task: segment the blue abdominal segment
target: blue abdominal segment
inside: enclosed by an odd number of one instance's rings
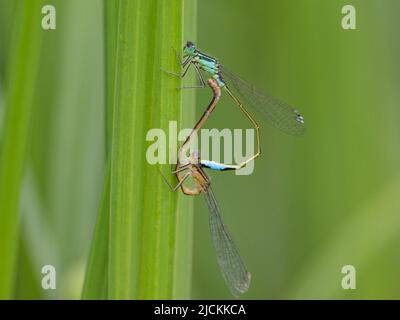
[[[200,162],[201,166],[209,169],[219,171],[229,170],[233,170],[236,169],[232,166],[227,165],[212,161],[206,160],[201,160]]]

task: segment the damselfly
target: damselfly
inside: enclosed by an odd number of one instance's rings
[[[179,181],[178,185],[174,188],[170,186],[175,192],[180,186],[183,192],[188,195],[193,195],[204,194],[209,210],[209,222],[211,235],[219,266],[224,279],[230,291],[233,295],[237,296],[247,291],[250,285],[251,275],[247,270],[245,265],[239,253],[239,251],[230,234],[227,227],[224,223],[217,203],[211,187],[210,179],[203,169],[198,152],[195,151],[190,155],[188,163],[184,165],[178,164],[178,169],[173,172],[177,176]],[[193,186],[186,185],[191,178]]]
[[[184,69],[181,74],[169,73],[178,76],[184,77],[191,66],[193,66],[199,78],[200,84],[196,86],[186,87],[181,88],[204,88],[206,84],[202,75],[202,71],[207,73],[216,80],[219,86],[224,89],[240,108],[245,115],[252,123],[258,133],[258,124],[243,105],[249,105],[262,114],[276,127],[287,133],[296,135],[303,133],[305,129],[304,118],[297,110],[285,102],[276,98],[271,95],[260,92],[253,86],[231,72],[219,63],[217,59],[198,50],[193,42],[188,41],[183,49],[183,60],[179,59]]]
[[[217,260],[224,279],[232,294],[236,296],[247,291],[250,284],[251,275],[247,270],[240,256],[239,251],[222,219],[214,194],[211,187],[210,179],[202,168],[207,168],[220,171],[225,170],[234,170],[239,169],[255,158],[254,156],[238,165],[225,164],[207,160],[201,160],[197,150],[188,156],[186,154],[192,140],[208,118],[216,106],[221,96],[221,89],[218,85],[216,80],[209,78],[208,83],[213,92],[213,97],[211,101],[203,115],[197,123],[179,151],[178,158],[178,162],[174,172],[172,173],[176,175],[179,183],[173,188],[164,177],[164,179],[175,192],[180,187],[184,194],[193,196],[201,194],[204,194],[208,205],[209,213],[209,224],[214,248],[216,252]]]

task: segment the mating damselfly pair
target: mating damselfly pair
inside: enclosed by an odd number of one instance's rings
[[[246,107],[250,106],[263,115],[271,123],[276,127],[287,133],[295,135],[302,134],[305,129],[304,118],[297,110],[286,103],[270,95],[262,93],[242,79],[232,73],[220,64],[217,59],[198,50],[193,42],[188,41],[183,49],[183,60],[177,55],[184,70],[181,74],[165,71],[175,76],[184,77],[187,73],[190,67],[194,68],[200,82],[197,86],[183,87],[179,89],[200,88],[206,88],[206,83],[202,73],[209,75],[208,84],[213,92],[213,98],[203,115],[197,123],[179,151],[177,164],[174,173],[177,177],[179,182],[174,190],[180,187],[185,194],[190,195],[204,194],[208,204],[210,229],[218,263],[226,283],[233,295],[237,296],[247,291],[249,287],[251,277],[227,228],[224,223],[211,187],[210,179],[203,168],[221,171],[230,170],[237,170],[242,168],[261,154],[259,124],[248,111]],[[233,100],[253,126],[256,131],[257,145],[257,151],[253,156],[239,164],[227,164],[201,159],[198,151],[194,151],[191,155],[187,155],[188,148],[193,138],[204,124],[216,106],[221,95],[222,88]],[[190,179],[194,182],[192,187],[186,185],[186,181]]]

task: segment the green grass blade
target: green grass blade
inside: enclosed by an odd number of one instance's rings
[[[178,205],[176,219],[177,223],[176,234],[176,253],[173,299],[187,299],[191,297],[191,293],[192,281],[187,281],[192,278],[193,237],[194,229],[194,219],[193,215],[194,207],[193,198],[183,195],[185,194],[179,193],[178,200]],[[197,1],[184,1],[184,40],[197,41]],[[180,128],[191,128],[195,122],[195,109],[188,106],[195,106],[196,102],[196,90],[187,90],[184,94],[182,99],[183,111],[181,114],[181,119]],[[197,80],[194,73],[187,75],[188,81],[192,83]]]
[[[177,70],[178,65],[171,47],[180,48],[182,44],[183,2],[143,1],[130,1],[106,2],[106,43],[107,79],[106,83],[107,101],[107,138],[111,138],[111,161],[110,186],[106,183],[88,265],[85,284],[82,297],[86,299],[104,298],[105,294],[112,299],[189,297],[191,280],[193,204],[191,198],[180,196],[178,211],[177,208],[177,194],[172,193],[162,180],[156,167],[148,164],[146,160],[146,135],[149,129],[160,128],[168,130],[168,120],[178,120],[180,126],[193,126],[194,120],[194,93],[188,94],[185,99],[185,117],[181,116],[181,93],[174,88],[180,85],[180,80],[166,76],[159,69]],[[188,36],[194,38],[195,22],[192,18],[197,5],[194,1],[185,8],[185,15],[190,18],[185,24]],[[118,29],[115,33],[115,11],[118,7]],[[116,60],[112,48],[116,43],[117,49]],[[108,274],[108,279],[104,280],[104,274]],[[173,148],[172,155],[178,151]]]
[[[106,67],[106,151],[109,152],[110,148],[110,143],[112,135],[113,111],[114,92],[115,76],[115,66],[116,54],[117,38],[118,18],[119,0],[104,0],[105,35],[105,45]]]
[[[159,68],[174,70],[178,67],[171,46],[177,48],[182,46],[182,23],[183,1],[148,1],[144,0],[130,1],[120,1],[116,72],[115,102],[111,160],[110,228],[109,265],[109,299],[145,298],[172,298],[176,245],[176,214],[177,196],[171,192],[162,180],[155,167],[148,164],[146,160],[146,134],[148,130],[155,127],[168,128],[168,120],[179,119],[181,102],[180,93],[175,89],[180,83],[179,79],[172,79],[161,72]]]
[[[32,260],[29,249],[27,246],[27,241],[22,234],[20,235],[19,244],[20,242],[17,261],[18,275],[15,280],[15,289],[14,298],[22,300],[37,299],[43,298],[43,291],[40,285],[41,283],[39,277],[38,269],[33,265]]]
[[[6,94],[6,108],[5,123],[0,160],[0,266],[0,299],[10,298],[13,284],[18,237],[18,206],[27,148],[30,118],[32,110],[32,100],[35,84],[39,54],[41,46],[42,31],[40,27],[41,16],[40,11],[42,1],[37,0],[19,2],[17,19],[18,33],[13,36],[15,43],[11,46],[15,52],[11,52],[12,58],[10,62],[13,68],[9,75],[9,83]]]
[[[84,286],[82,296],[83,299],[106,299],[107,297],[108,287],[107,270],[109,234],[109,210],[110,204],[109,200],[110,188],[110,171],[108,165],[105,181],[102,199],[93,239],[91,251],[87,264],[87,268]]]
[[[107,166],[102,198],[92,244],[90,255],[88,260],[84,285],[82,295],[82,299],[106,299],[108,294],[108,255],[109,237],[110,187],[110,165]],[[112,134],[114,89],[117,36],[119,0],[104,0],[105,37],[106,75],[105,89],[106,95],[106,134],[105,138],[106,142],[106,152],[109,153]]]

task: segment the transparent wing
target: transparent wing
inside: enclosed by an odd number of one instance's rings
[[[222,219],[213,193],[211,187],[209,187],[208,192],[205,194],[209,209],[209,221],[213,243],[217,256],[217,260],[226,283],[234,296],[238,296],[248,290],[250,283],[251,275],[247,270],[240,256],[238,249],[230,235],[228,230]]]
[[[270,95],[260,92],[251,85],[222,66],[220,66],[223,79],[226,80],[228,88],[245,106],[250,106],[262,114],[276,127],[284,132],[295,135],[303,134],[305,130],[304,118],[297,110],[285,102],[278,99]]]

